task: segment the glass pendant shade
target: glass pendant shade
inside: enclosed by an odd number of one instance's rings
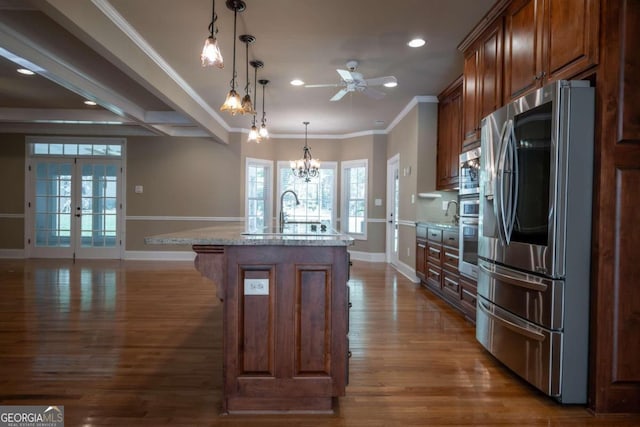
[[[243,114],[242,101],[239,95],[235,90],[236,84],[236,39],[237,17],[237,13],[245,10],[246,4],[241,0],[227,0],[227,7],[234,11],[233,42],[233,68],[232,73],[231,88],[223,104],[220,108],[220,111],[227,111],[232,115]]]
[[[260,135],[255,123],[254,123],[251,128],[248,137],[248,141],[254,141],[258,143],[261,141]]]
[[[251,98],[249,94],[247,93],[242,99],[241,104],[242,110],[242,114],[256,114],[255,110],[254,110]]]
[[[216,66],[221,69],[224,68],[224,63],[222,55],[218,45],[217,40],[214,36],[209,36],[206,40],[204,46],[201,56],[202,66]]]
[[[221,106],[220,111],[226,111],[233,115],[243,112],[242,106],[242,102],[240,97],[238,93],[233,89],[231,89],[227,96],[225,101],[223,105]]]
[[[265,123],[262,123],[262,124],[259,130],[259,134],[261,137],[266,139],[269,138],[269,133]]]

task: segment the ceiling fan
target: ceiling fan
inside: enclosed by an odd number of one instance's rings
[[[359,62],[354,60],[346,62],[347,70],[339,69],[336,70],[340,76],[341,80],[340,83],[330,84],[318,84],[304,85],[308,88],[321,87],[342,87],[329,101],[337,101],[350,92],[360,92],[374,99],[382,99],[386,93],[371,86],[394,85],[388,87],[394,87],[397,83],[397,79],[393,76],[387,76],[368,79],[364,79],[361,73],[355,72]]]

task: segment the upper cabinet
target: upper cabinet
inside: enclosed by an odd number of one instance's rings
[[[505,103],[545,84],[550,81],[573,77],[598,63],[599,0],[514,0],[506,10],[504,18],[505,31],[504,38],[504,99]]]
[[[463,113],[463,151],[479,146],[480,134],[480,123],[482,118],[494,111],[502,105],[503,33],[503,23],[501,19],[497,19],[464,54]]]
[[[462,139],[462,76],[457,79],[440,94],[438,96],[438,131],[437,154],[437,167],[436,190],[450,190],[458,187],[458,180],[459,156],[461,151]]]

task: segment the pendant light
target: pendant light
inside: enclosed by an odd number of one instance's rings
[[[307,129],[309,121],[302,122],[305,126],[305,144],[303,148],[303,156],[301,159],[289,162],[293,175],[299,178],[304,178],[306,182],[310,182],[312,178],[317,177],[319,174],[320,162],[312,158],[310,148],[307,144]]]
[[[231,89],[228,93],[224,103],[219,110],[224,111],[228,111],[231,115],[235,115],[239,113],[243,113],[241,98],[235,90],[236,68],[236,37],[237,13],[246,10],[246,4],[241,0],[227,0],[226,4],[228,8],[234,11],[233,47],[233,71],[231,83]]]
[[[201,56],[202,67],[214,65],[222,69],[224,66],[223,58],[216,39],[217,29],[215,25],[217,18],[215,11],[215,0],[212,0],[212,20],[209,26],[210,35],[205,41],[205,42]]]
[[[269,133],[266,126],[265,100],[265,87],[269,82],[269,80],[262,79],[258,81],[262,86],[262,113],[261,126],[259,130],[259,136],[264,139],[269,139]]]
[[[241,103],[242,109],[242,114],[255,114],[250,94],[249,66],[248,51],[249,45],[255,42],[255,37],[251,35],[245,34],[239,36],[239,40],[246,44],[246,77],[245,94],[243,98]]]
[[[256,113],[255,110],[252,119],[252,125],[248,137],[248,142],[254,141],[257,143],[261,142],[262,138],[256,126]],[[257,94],[257,72],[258,68],[264,67],[263,61],[253,60],[255,61],[250,61],[250,65],[254,68],[254,97],[257,97],[256,92]]]

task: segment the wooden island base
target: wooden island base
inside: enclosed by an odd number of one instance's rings
[[[334,398],[344,395],[348,377],[348,254],[345,246],[232,245],[194,245],[193,249],[197,254],[195,265],[198,271],[216,284],[218,297],[223,301],[223,413],[258,412],[332,412]]]

